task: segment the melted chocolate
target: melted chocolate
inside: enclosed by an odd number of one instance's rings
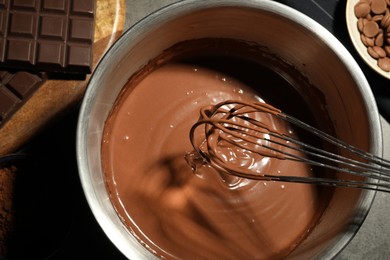
[[[154,61],[127,83],[107,121],[102,142],[102,160],[108,189],[111,195],[112,202],[123,222],[145,247],[159,256],[167,258],[194,258],[199,257],[211,259],[220,258],[259,258],[282,257],[288,255],[310,231],[322,213],[328,201],[327,193],[314,186],[302,184],[263,182],[241,179],[233,185],[210,167],[203,167],[200,174],[193,174],[184,157],[192,148],[188,135],[191,127],[199,118],[199,108],[229,99],[251,101],[260,97],[273,105],[316,125],[328,126],[327,117],[320,114],[322,102],[308,108],[306,101],[315,90],[306,91],[304,95],[299,95],[302,85],[294,85],[303,79],[290,73],[290,67],[261,54],[260,63],[242,59],[242,55],[231,55],[231,41],[222,48],[209,46],[207,51],[197,44],[200,55],[188,57],[186,43],[163,55],[163,59],[175,52],[176,61],[156,68]],[[280,172],[289,172],[294,169],[294,175],[309,176],[313,171],[305,164],[282,161],[269,167]],[[290,126],[278,124],[279,128],[286,129]],[[320,115],[323,120],[313,120]]]

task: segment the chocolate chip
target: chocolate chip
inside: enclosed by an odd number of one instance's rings
[[[357,26],[358,29],[361,34],[361,42],[367,47],[367,51],[371,57],[378,60],[377,63],[380,68],[385,71],[389,71],[390,63],[390,0],[360,0],[354,7],[355,14],[358,19]]]
[[[381,69],[385,71],[390,72],[390,58],[386,57],[378,59],[378,65]]]
[[[366,47],[372,46],[371,47],[375,45],[375,41],[374,38],[371,38],[367,37],[363,34],[361,34],[361,40]]]
[[[367,52],[368,50],[369,55],[375,59],[383,58],[386,57],[386,53],[385,50],[378,46],[374,46],[372,47],[368,47]]]
[[[371,21],[377,22],[381,22],[384,17],[384,15],[380,14],[376,15],[371,18]]]
[[[363,30],[363,32],[365,36],[370,37],[374,37],[378,34],[379,30],[379,27],[377,23],[373,21],[369,21],[364,25]]]
[[[384,19],[382,19],[380,24],[382,28],[388,28],[390,25],[390,12],[386,12],[388,13],[382,18]]]
[[[362,34],[364,26],[367,21],[367,19],[363,18],[359,18],[358,21],[357,25],[359,32],[361,32]]]
[[[361,17],[365,17],[370,13],[371,9],[369,3],[365,2],[358,2],[355,6],[354,10],[355,12],[356,17],[360,18]]]
[[[390,46],[385,46],[384,49],[387,55],[387,57],[390,57]]]
[[[387,9],[387,4],[385,0],[372,0],[371,3],[371,12],[375,14],[380,14],[384,13]]]
[[[384,42],[384,36],[383,32],[382,32],[378,34],[375,39],[374,44],[377,46],[383,46]]]

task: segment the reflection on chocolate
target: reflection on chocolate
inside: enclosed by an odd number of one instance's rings
[[[102,162],[112,202],[123,222],[145,247],[158,256],[169,258],[200,258],[210,259],[265,258],[286,256],[305,238],[322,213],[329,199],[325,191],[314,186],[300,184],[250,181],[246,179],[228,180],[210,167],[204,166],[194,175],[184,156],[193,150],[188,136],[190,128],[199,119],[199,108],[229,99],[248,101],[263,99],[291,114],[298,114],[308,120],[314,119],[304,100],[313,94],[306,92],[307,97],[302,98],[297,92],[295,82],[302,79],[289,73],[288,68],[279,67],[278,74],[271,67],[279,65],[264,55],[267,66],[224,54],[232,46],[228,42],[202,56],[196,58],[184,56],[183,45],[175,49],[179,54],[175,60],[155,69],[151,73],[148,67],[129,81],[117,102],[106,124],[102,142]],[[312,175],[312,169],[306,165],[283,161],[265,165],[274,171],[289,172],[293,169],[295,174],[305,176]],[[275,122],[276,127],[288,131],[289,125]],[[321,114],[321,102],[313,110],[314,115]],[[330,125],[324,115],[320,126]],[[197,42],[195,46],[201,46],[203,42]],[[319,94],[316,99],[322,99]]]

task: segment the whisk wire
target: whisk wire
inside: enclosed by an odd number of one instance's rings
[[[304,122],[262,102],[247,103],[235,100],[229,100],[210,107],[202,108],[199,119],[190,130],[190,140],[196,152],[208,163],[232,175],[249,179],[304,183],[340,187],[349,187],[390,192],[390,161],[374,155],[340,140],[326,133],[315,128]],[[286,176],[273,175],[265,173],[258,173],[245,169],[232,168],[221,159],[214,150],[221,141],[264,157],[270,157],[282,160],[291,160],[315,166],[364,177],[372,179],[367,181],[312,177]],[[299,140],[293,136],[278,132],[272,126],[257,119],[259,113],[269,116],[274,116],[310,133],[337,148],[339,153],[324,150]],[[195,144],[195,131],[200,125],[205,125],[205,136],[208,143],[207,152],[203,151]],[[344,153],[351,154],[354,158],[349,157]],[[287,147],[287,151],[278,147]],[[342,153],[339,151],[347,151]]]
[[[291,143],[297,144],[299,146],[292,146],[285,142],[280,142],[270,139],[268,141],[281,146],[286,147],[292,150],[303,152],[308,155],[327,161],[334,163],[338,165],[337,167],[326,164],[323,162],[319,162],[302,157],[289,153],[284,152],[276,149],[269,146],[263,145],[263,147],[289,156],[300,161],[314,165],[326,167],[331,169],[359,175],[364,176],[370,175],[371,177],[375,175],[382,180],[390,180],[390,173],[389,169],[384,168],[380,166],[362,162],[354,159],[324,150],[318,148],[298,140],[298,139],[288,136],[284,134],[280,134],[272,132],[269,132],[269,135]],[[239,117],[242,119],[250,122],[258,126],[254,119],[247,117]],[[347,149],[349,145],[343,148]],[[365,153],[366,153],[360,150],[358,151]],[[345,166],[343,168],[340,166]]]
[[[385,167],[390,167],[390,161],[385,159],[369,153],[363,150],[342,141],[330,135],[311,126],[298,119],[288,115],[284,113],[280,113],[278,117],[284,117],[285,120],[310,132],[316,135],[324,140],[329,142],[341,148],[346,149],[360,156],[365,159],[369,160],[372,162]]]
[[[285,159],[297,161],[312,165],[313,166],[318,166],[337,171],[363,176],[368,176],[383,180],[390,180],[390,177],[381,175],[381,169],[370,164],[361,162],[356,160],[320,149],[283,134],[272,133],[263,129],[257,130],[261,133],[266,133],[274,137],[299,145],[300,146],[292,146],[285,142],[279,142],[271,138],[267,138],[259,137],[247,131],[243,131],[242,128],[245,127],[242,123],[234,122],[224,119],[219,119],[215,120],[203,120],[202,123],[206,124],[210,124],[214,126],[213,130],[217,129],[224,133],[219,135],[220,139],[243,149],[248,149],[248,146],[244,145],[240,142],[236,142],[232,137],[239,138],[247,143],[259,146],[266,149],[256,149],[251,146],[251,151],[259,155],[271,157],[279,159]],[[303,152],[311,157],[308,158],[304,157],[275,148],[272,147],[263,143],[257,142],[258,140],[262,140],[297,151]],[[315,157],[338,164],[337,166],[325,163],[324,161],[317,161],[313,159],[308,159]],[[254,120],[252,118],[240,117],[242,119],[249,119],[253,124]],[[254,142],[252,138],[256,138]],[[208,152],[212,153],[212,149]],[[273,152],[266,152],[269,150]],[[341,167],[341,165],[345,166],[347,167]]]

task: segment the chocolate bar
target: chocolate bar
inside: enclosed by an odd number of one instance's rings
[[[96,0],[0,0],[0,68],[5,70],[14,69],[20,70],[53,72],[82,73],[86,74],[91,72],[92,59],[92,50],[94,31],[95,10]]]
[[[34,74],[24,71],[20,72],[12,73],[5,71],[0,71],[0,127],[22,106],[39,87],[45,80],[45,76],[40,74]]]

